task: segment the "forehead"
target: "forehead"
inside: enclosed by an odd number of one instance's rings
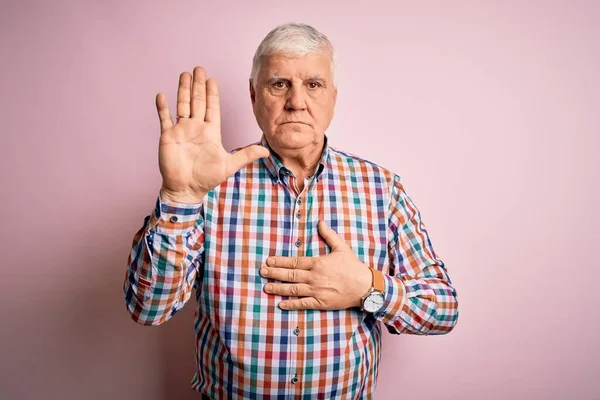
[[[260,75],[266,78],[276,76],[305,79],[311,77],[318,76],[324,79],[331,79],[331,55],[327,52],[317,52],[301,56],[282,54],[274,54],[265,58],[260,70]]]

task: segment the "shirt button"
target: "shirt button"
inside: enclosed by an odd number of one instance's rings
[[[298,198],[297,203],[299,206],[302,202],[302,200],[300,199],[299,200]]]
[[[295,334],[293,335],[299,336],[300,332],[301,332],[299,328],[295,328],[297,329],[294,329],[293,333]]]
[[[177,216],[171,216],[170,218],[170,222],[174,223],[178,221],[178,220]]]
[[[292,384],[294,384],[298,383],[299,380],[297,376],[294,376],[291,381]]]
[[[295,244],[297,246],[295,247],[300,247],[301,243],[300,239],[299,241],[298,239]]]
[[[296,216],[298,219],[301,218],[301,212],[298,212],[296,215]]]

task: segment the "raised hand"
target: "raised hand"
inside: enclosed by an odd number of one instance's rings
[[[220,119],[220,105],[218,84],[214,79],[207,79],[203,67],[196,67],[192,75],[186,71],[180,75],[177,99],[177,120],[174,125],[164,93],[159,93],[155,99],[161,127],[161,133],[159,149],[159,166],[163,181],[161,191],[163,200],[185,203],[199,203],[208,192],[234,174],[244,166],[260,158],[268,156],[269,152],[265,147],[255,145],[247,147],[233,154],[228,153],[222,145]]]

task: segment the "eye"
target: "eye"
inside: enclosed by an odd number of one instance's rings
[[[308,85],[309,89],[315,89],[322,86],[321,85],[321,84],[317,82],[311,81],[313,82],[309,82]]]
[[[284,89],[286,87],[286,83],[283,81],[275,81],[272,86],[277,89]]]

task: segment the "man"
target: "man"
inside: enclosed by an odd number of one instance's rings
[[[435,255],[417,209],[406,194],[398,176],[377,165],[330,147],[325,132],[332,118],[337,95],[334,50],[328,38],[304,23],[278,26],[266,36],[255,54],[250,81],[250,96],[256,120],[263,133],[262,141],[230,154],[221,145],[218,84],[199,67],[180,76],[177,100],[177,121],[174,125],[164,94],[157,95],[157,107],[161,125],[159,164],[163,182],[155,209],[135,237],[124,285],[127,308],[136,322],[147,325],[161,325],[183,307],[195,286],[198,305],[195,326],[197,345],[197,371],[191,385],[207,398],[336,399],[373,398],[381,350],[381,324],[393,333],[442,334],[452,330],[458,317],[456,295],[442,261]]]

